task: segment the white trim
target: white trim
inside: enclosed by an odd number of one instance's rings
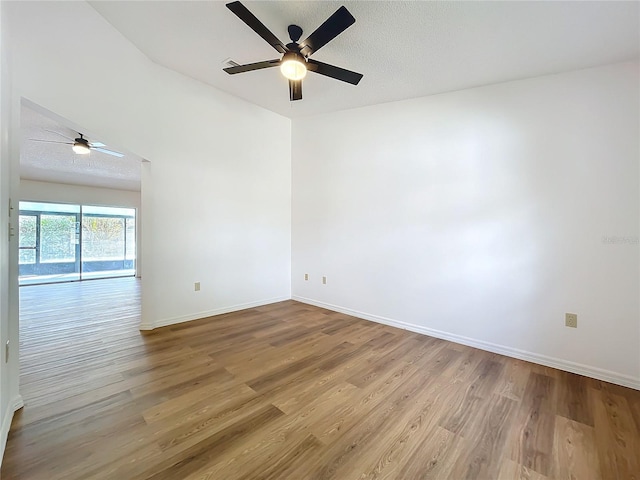
[[[635,389],[640,391],[640,378],[636,378],[615,372],[554,357],[539,354],[506,346],[483,341],[447,332],[391,319],[350,309],[307,298],[293,295],[291,299],[304,303],[379,323],[442,339],[487,351],[574,373]]]
[[[24,407],[24,403],[23,399],[21,395],[18,395],[13,399],[12,404],[14,412]]]
[[[4,453],[6,446],[8,435],[11,425],[14,413],[19,409],[23,407],[24,403],[22,398],[19,394],[8,404],[5,412],[4,413],[4,419],[0,428],[0,465],[4,457]]]
[[[283,297],[278,297],[240,304],[192,314],[158,320],[152,323],[141,323],[139,329],[142,330],[151,330],[162,327],[181,323],[232,312],[266,305],[292,299],[290,296],[281,296]]]
[[[151,323],[141,323],[139,327],[139,330],[145,331],[152,330],[155,328],[153,324]]]

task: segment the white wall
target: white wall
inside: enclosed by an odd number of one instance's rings
[[[15,156],[15,144],[12,143],[10,134],[14,124],[11,114],[11,98],[10,51],[8,47],[8,38],[7,19],[3,2],[0,6],[0,460],[5,447],[14,411],[23,405],[18,389],[19,366],[18,361],[18,345],[19,341],[18,326],[15,320],[18,306],[17,297],[17,257],[11,253],[17,251],[17,236],[9,237],[11,222],[14,233],[17,225],[17,208],[10,213],[10,205],[15,205],[16,200],[10,201],[16,181],[16,173],[11,167],[11,158]],[[5,357],[5,347],[9,341],[9,356]]]
[[[140,192],[74,185],[29,180],[20,178],[20,200],[29,201],[55,202],[106,206],[123,207],[139,209],[141,202],[141,196]]]
[[[290,120],[151,63],[85,2],[10,2],[8,7],[13,54],[13,103],[22,97],[102,136],[109,144],[118,145],[151,162],[144,164],[142,192],[143,329],[288,298],[290,294]],[[201,292],[194,292],[195,281],[201,282]]]
[[[637,63],[628,63],[502,84],[296,120],[292,124],[293,194],[292,233],[292,290],[294,298],[452,340],[640,388],[639,233],[639,80]],[[578,313],[578,329],[564,326],[564,312]],[[329,279],[327,285],[320,284],[323,274]]]
[[[8,135],[9,113],[7,108],[8,102],[8,87],[7,83],[9,79],[5,41],[6,37],[5,20],[2,9],[0,8],[0,141],[0,346],[4,345],[8,337],[9,315],[9,297],[8,293],[9,271],[9,243],[7,239],[8,235],[8,209],[10,184],[9,179],[9,165],[8,156],[9,148],[7,139]],[[9,368],[4,358],[0,358],[0,422],[2,426],[0,432],[0,451],[4,451],[9,428],[8,424],[11,420],[13,411],[7,409],[10,397],[9,392]]]
[[[8,197],[19,198],[19,115],[22,98],[87,129],[151,162],[143,164],[142,215],[144,276],[143,281],[142,329],[290,298],[290,144],[290,121],[151,63],[85,2],[1,2],[2,98],[0,174],[0,342],[10,339],[13,346],[7,366],[0,351],[0,452],[1,456],[14,409],[22,405],[18,390],[18,290],[17,241],[8,242]],[[202,291],[193,292],[194,281],[201,281]],[[10,220],[17,229],[17,214]],[[11,69],[6,69],[9,56]]]
[[[33,201],[67,203],[83,205],[94,205],[132,208],[136,209],[136,236],[138,261],[136,263],[136,276],[140,277],[142,272],[140,259],[142,255],[141,245],[141,192],[65,184],[29,180],[20,178],[19,199],[23,201]]]

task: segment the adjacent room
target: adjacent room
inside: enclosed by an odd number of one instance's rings
[[[92,140],[85,145],[86,130],[70,128],[50,112],[38,110],[36,106],[24,104],[20,107],[21,134],[19,175],[20,185],[18,208],[19,286],[141,275],[136,261],[139,230],[141,175],[141,158],[109,149],[104,143]]]
[[[634,479],[640,473],[640,2],[596,2],[213,1],[1,1],[0,6],[0,354],[1,478],[20,479],[537,479]]]

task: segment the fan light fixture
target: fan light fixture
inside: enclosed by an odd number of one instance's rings
[[[295,81],[303,79],[306,76],[307,70],[304,57],[300,54],[296,52],[286,52],[282,59],[280,67],[282,73],[287,79]]]
[[[90,148],[88,143],[86,139],[84,139],[81,134],[80,138],[75,139],[74,143],[72,147],[73,151],[77,154],[89,154],[90,152]]]

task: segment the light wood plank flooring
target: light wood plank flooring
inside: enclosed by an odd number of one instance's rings
[[[139,285],[136,279],[129,278],[56,285],[21,287],[21,387],[26,407],[15,416],[2,467],[2,479],[166,479],[170,480],[301,479],[530,479],[627,480],[640,478],[640,392],[381,325],[291,301],[177,325],[146,334],[139,333]]]

